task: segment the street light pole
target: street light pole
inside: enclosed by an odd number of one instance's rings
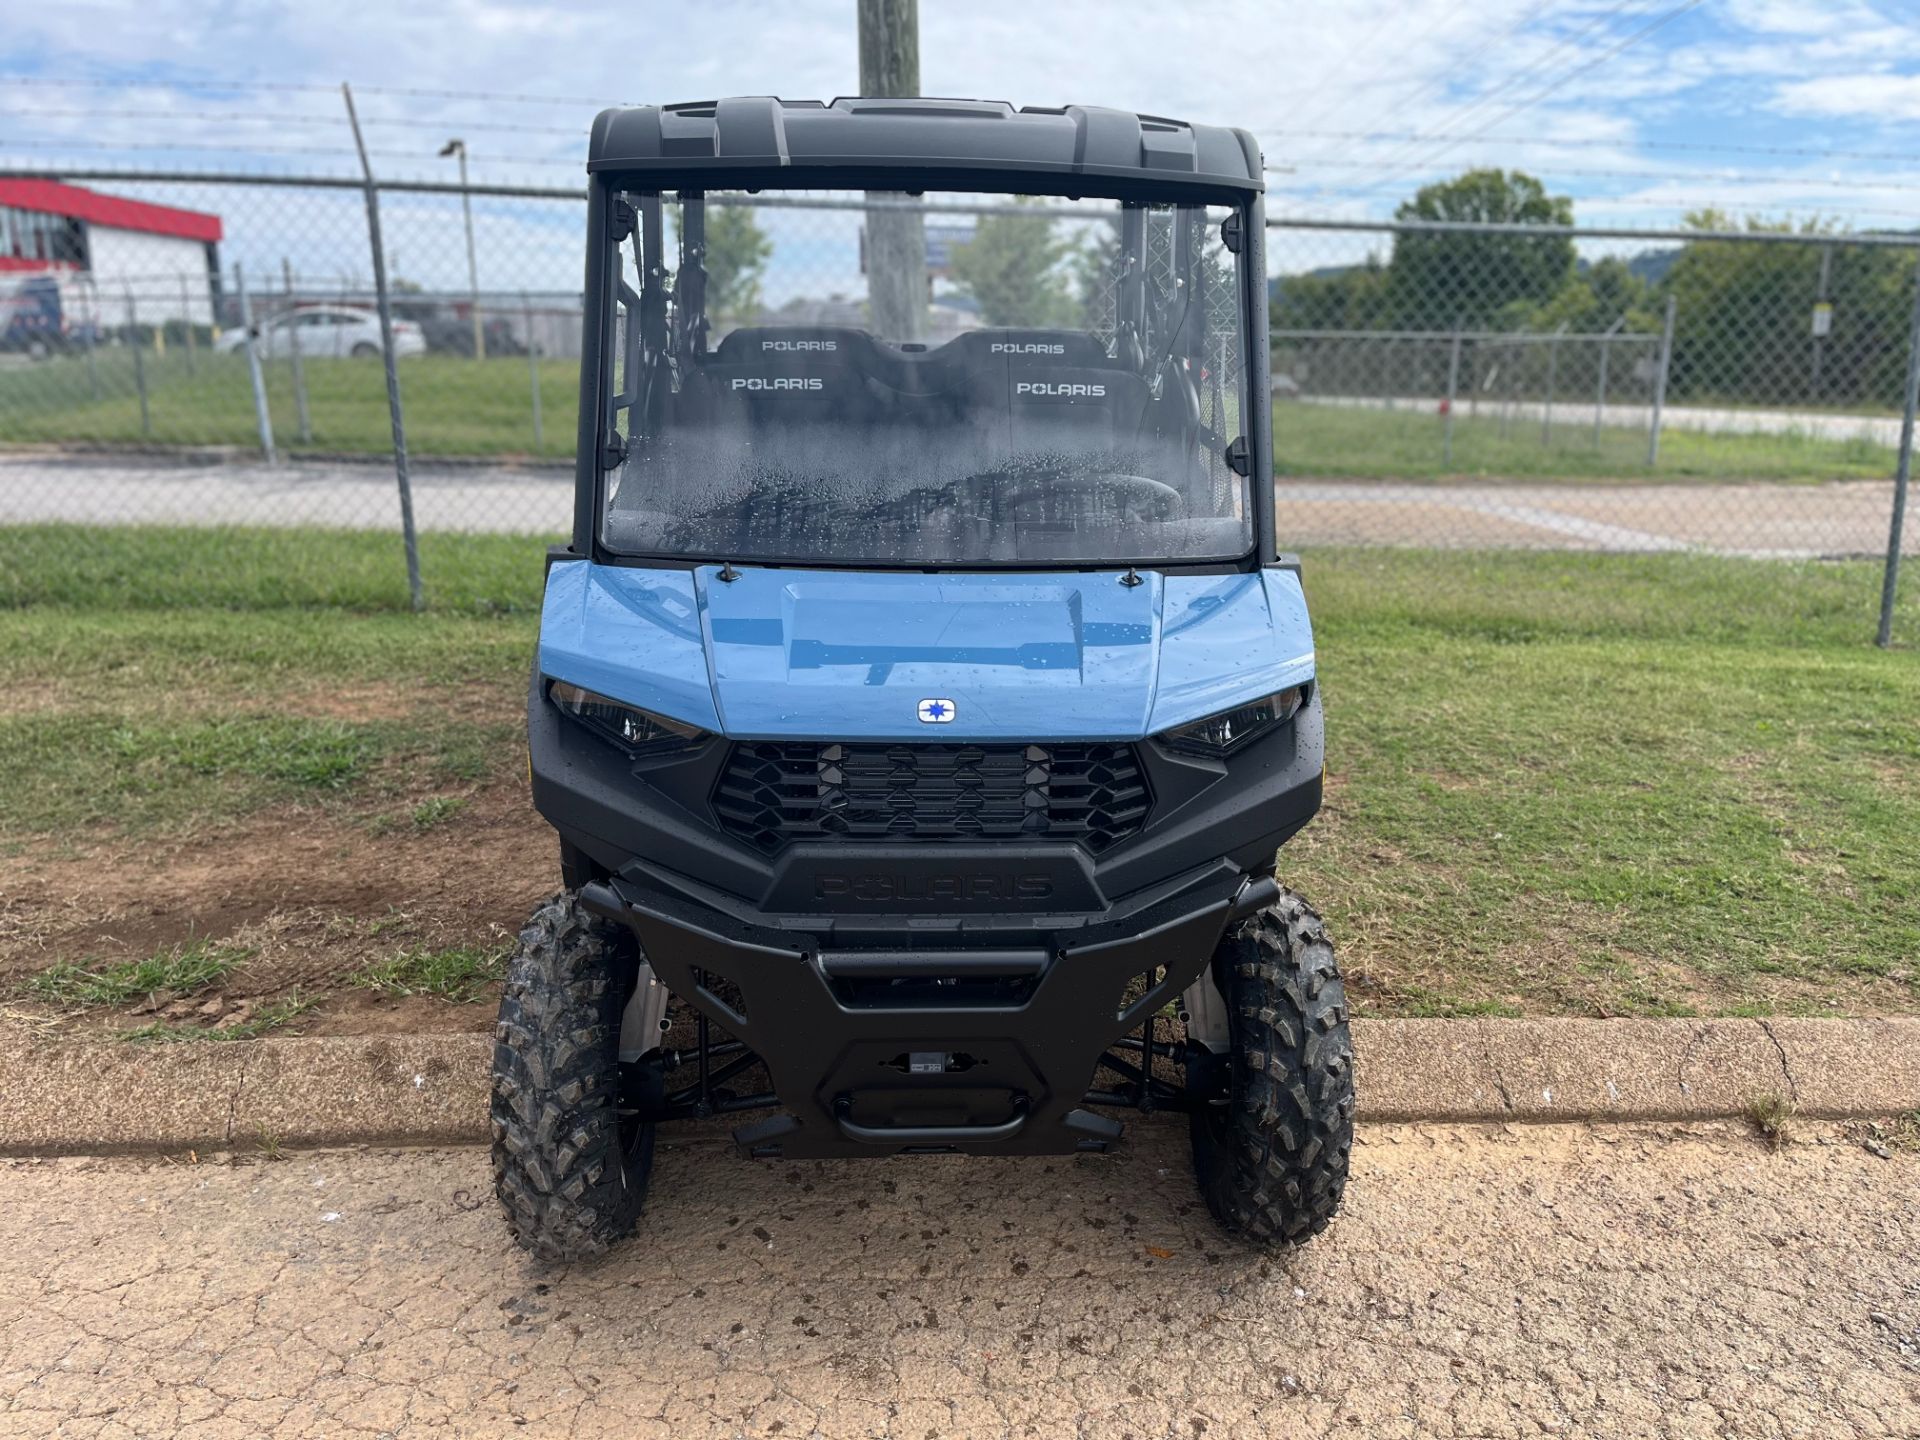
[[[448,141],[439,154],[443,158],[451,155],[458,156],[469,278],[471,322],[475,358],[482,361],[485,357],[484,333],[480,309],[475,244],[471,206],[471,195],[468,185],[468,151],[463,139],[455,138]]]

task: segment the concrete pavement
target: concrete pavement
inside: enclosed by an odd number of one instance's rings
[[[1769,1020],[1360,1020],[1353,1022],[1359,1114],[1363,1121],[1694,1120],[1741,1116],[1756,1099],[1774,1095],[1810,1118],[1866,1117],[1920,1109],[1920,1019],[1781,1019]],[[477,1143],[485,1140],[491,1037],[487,1034],[346,1036],[154,1047],[49,1042],[15,1034],[0,1040],[0,1155],[385,1142]]]
[[[1283,547],[1303,549],[1326,545],[1364,545],[1544,549],[1647,553],[1690,551],[1738,558],[1793,559],[1882,556],[1886,551],[1892,494],[1889,482],[1851,481],[1802,486],[1774,484],[1674,485],[1583,484],[1571,482],[1513,484],[1337,481],[1287,478],[1276,483],[1277,521]],[[1903,554],[1920,553],[1920,523],[1905,525]]]
[[[1840,442],[1856,440],[1892,448],[1898,445],[1903,420],[1899,414],[1852,414],[1830,411],[1669,405],[1662,408],[1662,428],[1708,433],[1792,436]],[[1597,407],[1592,399],[1562,395],[1551,409],[1554,424],[1574,433],[1599,421],[1604,428],[1647,431],[1651,420],[1650,397],[1630,404],[1610,403]],[[1302,396],[1276,401],[1276,410],[1285,402],[1338,408],[1398,411],[1435,416],[1445,399],[1438,394],[1429,396]],[[1548,415],[1544,400],[1506,400],[1496,395],[1461,395],[1457,415],[1491,419],[1505,415],[1514,420],[1540,422]]]
[[[1162,1116],[1122,1156],[1054,1161],[913,1160],[756,1166],[704,1133],[662,1149],[641,1232],[602,1264],[542,1270],[510,1249],[494,1208],[483,1151],[328,1152],[238,1163],[135,1160],[0,1161],[0,1437],[402,1436],[1107,1437],[1911,1436],[1920,1432],[1920,1154],[1877,1155],[1819,1130],[1776,1153],[1734,1127],[1363,1128],[1344,1214],[1305,1250],[1265,1257],[1221,1237],[1194,1196],[1182,1125]]]
[[[1277,482],[1278,522],[1284,548],[1342,545],[1545,548],[1635,552],[1687,550],[1763,558],[1883,555],[1893,494],[1890,481],[1849,481],[1818,485],[1765,484],[1426,483],[1288,478]],[[0,454],[0,524],[47,522],[297,526],[398,530],[399,512],[393,468],[388,463],[301,461],[272,467],[246,460],[165,461],[135,457],[15,452]],[[571,523],[571,471],[553,466],[416,464],[411,477],[417,524],[425,532],[563,533]],[[1905,552],[1920,553],[1920,523],[1907,525]]]

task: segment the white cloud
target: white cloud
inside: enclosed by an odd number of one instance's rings
[[[1726,0],[1727,18],[1744,28],[1760,32],[1801,36],[1842,34],[1879,21],[1881,17],[1867,5],[1856,3],[1836,3],[1832,0]]]
[[[1878,122],[1920,119],[1920,75],[1880,74],[1838,74],[1787,83],[1776,88],[1775,104],[1786,113],[1832,117],[1857,117]]]
[[[1863,149],[1884,123],[1919,117],[1920,31],[1863,0],[1717,0],[1580,75],[1572,72],[1661,11],[1592,0],[1221,0],[1177,6],[1154,0],[922,0],[923,90],[1042,105],[1083,100],[1249,127],[1275,158],[1309,162],[1275,181],[1275,208],[1379,217],[1418,184],[1475,163],[1519,166],[1578,196],[1582,215],[1639,208],[1653,221],[1709,199],[1838,199],[1851,207],[1896,203],[1896,192],[1822,190],[1819,173],[1742,156],[1739,171],[1780,170],[1768,188],[1661,178],[1666,171],[1709,171],[1717,160],[1640,148],[1644,136],[1739,143],[1780,115],[1810,121],[1790,144]],[[857,88],[852,7],[843,0],[602,3],[598,0],[423,0],[319,6],[284,0],[208,7],[203,0],[67,0],[15,7],[0,43],[0,71],[114,78],[76,91],[17,85],[0,94],[0,152],[27,162],[65,158],[350,173],[354,163],[334,84],[352,79],[381,172],[403,178],[450,179],[453,163],[434,154],[450,134],[467,138],[477,179],[577,184],[588,122],[602,105],[758,93],[827,98]],[[351,202],[328,200],[324,223],[262,227],[262,248],[317,255],[351,232]],[[502,216],[499,246],[541,255],[537,284],[576,284],[542,234],[518,235]],[[439,274],[429,224],[395,217],[406,268]],[[313,91],[180,90],[182,78],[317,86]],[[399,91],[444,90],[565,97],[541,104],[444,98]],[[1649,171],[1647,182],[1561,183],[1554,171]],[[259,220],[260,191],[230,196],[235,222]],[[1420,133],[1422,142],[1300,134],[1304,131]],[[99,149],[166,142],[199,150]]]

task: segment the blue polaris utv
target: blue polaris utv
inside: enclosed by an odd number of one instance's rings
[[[519,1243],[550,1260],[596,1254],[636,1224],[661,1122],[738,1115],[737,1147],[752,1158],[1100,1153],[1121,1140],[1117,1111],[1185,1111],[1200,1190],[1224,1226],[1259,1243],[1298,1242],[1328,1224],[1347,1177],[1354,1093],[1344,991],[1320,919],[1274,878],[1275,852],[1321,804],[1324,723],[1298,563],[1275,552],[1260,151],[1248,133],[1097,108],[1023,109],[972,101],[742,99],[603,112],[592,127],[576,502],[571,543],[551,553],[528,717],[533,801],[559,834],[563,889],[521,932],[500,1009],[491,1109],[496,1190]]]

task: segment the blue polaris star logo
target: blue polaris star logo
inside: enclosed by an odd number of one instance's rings
[[[955,715],[954,702],[949,699],[936,699],[919,700],[917,711],[918,718],[922,723],[931,724],[951,723]]]

